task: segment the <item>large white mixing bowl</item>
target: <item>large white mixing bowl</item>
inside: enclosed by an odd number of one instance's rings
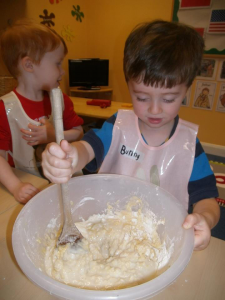
[[[61,299],[88,300],[109,300],[117,299],[121,300],[142,299],[148,299],[155,295],[172,283],[181,273],[189,262],[193,249],[194,235],[193,230],[183,230],[182,225],[183,221],[187,213],[182,205],[171,195],[162,189],[156,186],[134,178],[120,175],[101,175],[89,175],[72,178],[69,183],[71,204],[72,206],[74,221],[79,221],[79,217],[86,219],[91,215],[98,213],[102,213],[108,204],[119,200],[121,209],[125,203],[132,196],[136,196],[148,203],[149,208],[156,214],[159,219],[165,218],[165,226],[161,224],[159,233],[162,238],[166,234],[170,239],[174,239],[174,251],[169,263],[170,267],[163,273],[154,279],[138,286],[119,290],[102,291],[86,290],[73,287],[59,282],[49,277],[45,272],[44,263],[45,233],[55,226],[59,227],[62,221],[62,210],[59,194],[59,186],[53,185],[38,194],[30,200],[20,212],[14,225],[12,241],[14,253],[17,261],[22,270],[30,280],[53,295]]]

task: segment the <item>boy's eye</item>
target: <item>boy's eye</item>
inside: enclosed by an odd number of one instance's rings
[[[167,103],[171,103],[174,102],[174,99],[163,99],[163,101]]]
[[[146,99],[147,98],[143,98],[137,97],[137,100],[140,101],[144,102]]]

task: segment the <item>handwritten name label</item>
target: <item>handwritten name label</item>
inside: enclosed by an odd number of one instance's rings
[[[143,153],[136,151],[135,150],[128,147],[122,144],[121,143],[120,150],[120,154],[128,157],[132,159],[140,162],[141,161],[143,157]]]

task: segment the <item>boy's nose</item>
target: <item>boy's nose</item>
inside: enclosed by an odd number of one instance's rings
[[[162,111],[162,109],[160,103],[157,101],[151,101],[150,106],[149,104],[148,112],[154,115],[160,114]]]

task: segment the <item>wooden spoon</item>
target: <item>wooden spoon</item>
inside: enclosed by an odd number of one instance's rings
[[[69,188],[68,183],[60,184],[60,188],[61,192],[63,207],[64,217],[62,230],[57,242],[57,246],[62,245],[69,243],[73,244],[80,240],[83,236],[82,235],[75,225],[72,219],[71,208],[69,197]],[[62,115],[63,115],[62,105],[63,101],[63,96],[60,88],[56,88],[51,90],[50,94],[51,104],[55,129],[56,141],[59,145],[64,138],[63,119]]]

